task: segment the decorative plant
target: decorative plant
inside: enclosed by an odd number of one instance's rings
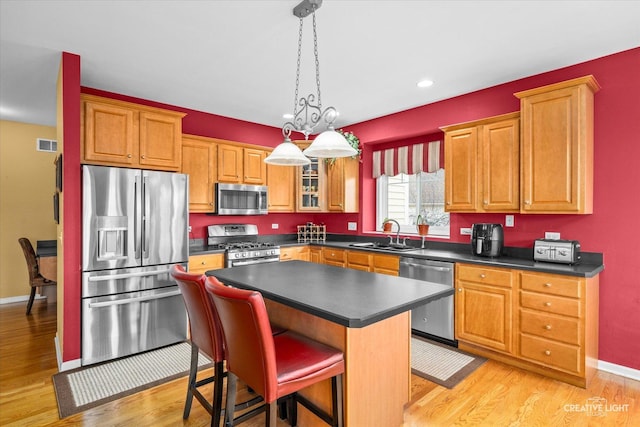
[[[336,132],[340,133],[347,141],[358,153],[350,158],[359,158],[361,162],[362,160],[361,156],[362,152],[362,147],[359,138],[351,132],[346,132],[339,128]],[[335,162],[336,158],[327,158],[326,160],[328,164],[332,164]]]
[[[420,214],[419,214],[416,219],[416,225],[428,225],[428,221],[426,216],[427,215],[423,216]]]

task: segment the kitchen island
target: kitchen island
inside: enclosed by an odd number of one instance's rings
[[[272,323],[282,326],[342,350],[345,358],[344,393],[345,426],[398,426],[402,424],[404,407],[410,400],[410,310],[437,298],[452,294],[453,288],[427,282],[300,261],[257,264],[209,271],[205,274],[215,277],[227,285],[259,291],[264,296]],[[329,380],[305,390],[303,394],[325,409],[330,409],[330,385]],[[301,407],[299,411],[299,423],[301,427],[325,424]]]

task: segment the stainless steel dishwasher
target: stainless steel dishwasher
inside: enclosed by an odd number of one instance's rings
[[[417,308],[412,310],[411,317],[412,332],[450,345],[457,346],[457,342],[454,338],[454,297],[451,295],[437,299]],[[399,276],[454,287],[454,263],[430,260],[411,257],[400,257]]]

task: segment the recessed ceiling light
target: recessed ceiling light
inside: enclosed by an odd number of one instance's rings
[[[433,85],[433,81],[432,80],[424,79],[426,80],[422,80],[417,83],[417,86],[421,88],[425,88],[429,87]]]

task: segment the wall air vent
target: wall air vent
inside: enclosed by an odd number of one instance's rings
[[[37,138],[37,150],[39,151],[52,152],[56,152],[57,150],[57,141],[55,140],[46,139],[42,138]]]

